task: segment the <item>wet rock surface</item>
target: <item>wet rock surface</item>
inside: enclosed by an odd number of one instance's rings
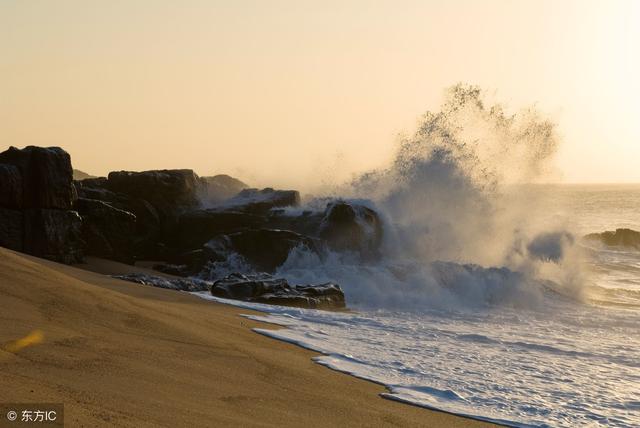
[[[241,256],[259,271],[272,272],[286,261],[291,251],[295,248],[307,249],[319,253],[315,243],[311,238],[291,231],[272,229],[256,229],[243,231],[221,236],[208,242],[206,247],[212,254],[212,259],[221,260],[228,254],[235,253]]]
[[[193,278],[167,278],[139,273],[123,275],[113,275],[114,278],[145,285],[174,290],[191,292],[202,291],[209,291],[216,297],[250,302],[317,309],[341,309],[345,307],[344,293],[339,285],[332,283],[328,283],[316,285],[290,285],[286,279],[275,277],[265,273],[249,274],[233,273],[219,280],[214,282]]]

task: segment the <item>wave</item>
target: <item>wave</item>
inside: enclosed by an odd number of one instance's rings
[[[583,272],[580,261],[580,250],[572,234],[560,225],[542,225],[536,212],[540,196],[521,192],[524,184],[542,180],[554,173],[552,159],[560,143],[554,125],[530,108],[509,116],[502,105],[487,103],[480,88],[459,84],[448,90],[440,111],[426,113],[412,136],[402,138],[392,160],[387,167],[366,172],[333,191],[341,197],[367,204],[381,214],[384,232],[380,261],[376,263],[366,263],[349,254],[329,254],[322,258],[301,250],[295,250],[277,273],[293,280],[313,282],[330,280],[342,283],[350,303],[358,305],[405,308],[504,305],[520,307],[534,307],[541,304],[545,290],[550,288],[576,299],[582,299]]]

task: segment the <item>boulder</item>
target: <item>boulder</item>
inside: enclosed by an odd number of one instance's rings
[[[202,198],[208,206],[218,204],[233,197],[243,190],[248,188],[249,186],[243,182],[237,179],[227,175],[222,174],[209,177],[200,177],[207,184]]]
[[[23,251],[23,235],[24,231],[23,226],[23,212],[19,210],[15,210],[3,208],[0,208],[0,246],[17,251]]]
[[[363,205],[349,203],[342,201],[336,201],[328,204],[321,222],[318,235],[321,239],[325,240],[330,249],[337,251],[351,251],[356,252],[365,257],[377,256],[382,240],[383,230],[381,220],[375,211]]]
[[[79,198],[76,205],[77,209],[83,220],[82,229],[87,254],[127,263],[134,263],[134,249],[136,226],[136,218],[134,214],[116,208],[105,202],[98,200]]]
[[[298,191],[292,190],[275,190],[272,188],[266,188],[261,190],[255,189],[245,189],[240,192],[234,197],[225,202],[224,206],[232,210],[258,214],[264,214],[274,208],[296,206],[300,205],[300,195]]]
[[[309,308],[337,309],[346,307],[344,295],[339,285],[331,283],[316,285],[289,285],[286,279],[278,278],[265,274],[246,275],[238,273],[232,273],[224,278],[214,282],[211,291],[212,295],[223,298],[260,303]]]
[[[23,202],[23,191],[22,178],[20,170],[16,165],[0,164],[0,207],[14,209],[18,209],[22,208]]]
[[[134,274],[118,275],[113,275],[112,277],[126,281],[138,283],[139,284],[180,291],[186,291],[190,292],[201,291],[207,291],[212,286],[211,282],[206,281],[193,278],[165,278],[139,273],[132,273]]]
[[[55,209],[70,210],[76,195],[72,181],[73,174],[69,154],[59,147],[52,147],[48,148],[29,146],[23,149],[12,147],[0,154],[0,163],[15,166],[20,172],[22,187],[22,207],[36,209]],[[7,174],[6,167],[4,174]],[[12,177],[14,172],[10,172]]]
[[[640,232],[625,228],[620,228],[615,231],[607,231],[600,233],[587,234],[584,238],[588,240],[597,241],[607,246],[614,246],[640,249]]]
[[[265,217],[254,214],[231,210],[198,210],[185,212],[179,216],[176,226],[173,230],[167,231],[168,237],[168,241],[173,245],[186,251],[199,248],[211,239],[222,234],[227,234],[243,230],[249,228],[256,228],[262,226],[266,221]]]
[[[23,248],[25,252],[37,256],[68,264],[79,263],[83,260],[82,220],[78,212],[67,210],[43,209],[30,209],[24,211],[24,235]]]
[[[108,190],[135,198],[145,200],[152,204],[160,213],[169,215],[185,209],[192,209],[199,206],[199,195],[204,184],[192,170],[158,170],[139,172],[122,171],[109,173],[107,185]]]
[[[205,246],[215,255],[209,259],[224,259],[230,253],[237,253],[255,268],[260,271],[272,272],[286,261],[292,249],[299,247],[318,253],[316,243],[310,238],[291,231],[272,229],[250,229],[226,235],[223,235],[208,242]]]

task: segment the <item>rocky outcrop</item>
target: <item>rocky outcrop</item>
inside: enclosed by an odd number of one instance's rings
[[[227,210],[221,209],[211,209],[207,210],[198,210],[186,212],[180,215],[169,239],[172,244],[185,250],[197,249],[213,238],[220,235],[240,231],[249,228],[258,228],[266,222],[266,218],[264,216],[238,211],[231,209]]]
[[[46,148],[30,146],[23,149],[11,147],[0,155],[0,246],[65,263],[74,263],[83,260],[83,245],[81,227],[82,220],[72,207],[77,196],[72,180],[72,170],[70,157],[63,149],[56,147]]]
[[[209,177],[201,177],[206,183],[206,188],[203,193],[202,198],[209,206],[221,203],[235,196],[243,190],[249,188],[248,185],[241,181],[228,175],[221,174]]]
[[[0,207],[12,209],[21,209],[23,206],[23,191],[22,176],[19,168],[14,165],[4,164],[0,164]]]
[[[241,256],[258,271],[273,272],[287,260],[291,251],[295,248],[304,248],[318,253],[316,243],[310,238],[291,231],[272,229],[250,229],[243,231],[221,236],[208,242],[206,246],[210,253],[210,260],[223,260],[230,254],[235,253]]]
[[[208,281],[201,280],[194,278],[165,278],[139,273],[132,273],[134,274],[118,275],[113,275],[112,277],[122,280],[155,287],[181,291],[195,292],[196,291],[206,291],[210,289],[213,283]]]
[[[597,241],[607,246],[623,247],[639,249],[640,251],[640,232],[625,228],[620,228],[613,231],[607,231],[600,233],[589,234],[584,237],[586,240]]]
[[[331,283],[316,285],[289,285],[286,279],[278,278],[265,274],[246,275],[238,273],[233,273],[220,280],[214,282],[211,291],[212,295],[223,298],[276,305],[324,309],[338,309],[346,307],[344,295],[339,285]]]
[[[247,189],[243,190],[225,203],[225,208],[249,213],[258,214],[265,214],[272,209],[284,207],[297,206],[300,204],[300,195],[298,191],[292,190],[275,190],[272,188],[266,188],[261,190],[255,189]]]
[[[24,231],[23,250],[31,254],[63,263],[69,264],[82,262],[84,254],[84,243],[82,239],[82,219],[76,211],[48,209],[29,209],[24,211]]]
[[[134,253],[136,225],[136,217],[132,213],[118,209],[105,202],[91,199],[79,198],[76,205],[77,209],[83,220],[82,233],[86,246],[87,254],[127,263],[134,263]]]
[[[337,251],[351,251],[360,253],[363,257],[377,257],[382,240],[382,222],[375,211],[365,206],[341,201],[336,201],[328,204],[319,228],[319,237],[324,240],[331,249]]]
[[[107,189],[113,192],[120,193],[133,198],[146,200],[164,214],[173,213],[177,211],[198,207],[200,203],[198,195],[204,184],[192,170],[183,170],[158,170],[139,172],[122,171],[109,173],[107,184]]]
[[[0,246],[17,251],[23,251],[24,233],[23,223],[24,215],[22,210],[0,208]]]
[[[58,147],[45,148],[29,146],[21,150],[11,146],[7,151],[0,153],[0,164],[5,164],[2,168],[2,179],[10,178],[11,183],[2,184],[3,188],[15,185],[21,188],[22,198],[11,208],[40,209],[55,209],[70,210],[76,195],[72,180],[72,172],[70,156],[62,149]],[[16,199],[18,191],[9,192],[13,194],[10,198]],[[16,168],[19,172],[19,179],[17,173]]]

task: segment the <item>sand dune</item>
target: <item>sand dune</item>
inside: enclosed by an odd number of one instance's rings
[[[239,317],[237,308],[206,302],[187,294],[126,283],[92,272],[37,259],[0,248],[0,396],[2,402],[65,402],[66,426],[192,427],[215,426],[481,426],[480,422],[392,402],[378,397],[382,387],[338,373],[311,363],[314,353],[255,334],[249,329],[259,324]],[[132,268],[125,265],[91,260],[91,268],[107,274]],[[22,343],[20,350],[14,341],[38,330],[42,332],[42,343]]]

